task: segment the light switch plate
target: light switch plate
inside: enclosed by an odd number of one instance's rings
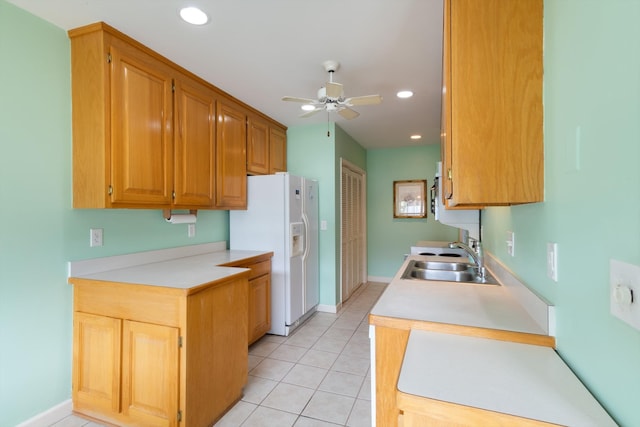
[[[511,231],[507,231],[506,234],[506,238],[507,252],[512,258],[515,254],[515,233]]]
[[[547,276],[551,279],[556,282],[558,281],[558,247],[557,243],[547,243]]]
[[[189,225],[188,223],[188,237],[190,238],[195,237],[196,233],[196,227],[194,223],[190,223]]]
[[[611,314],[630,325],[636,329],[640,330],[640,267],[612,259],[610,261],[610,310]]]

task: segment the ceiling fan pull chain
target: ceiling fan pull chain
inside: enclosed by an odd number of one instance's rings
[[[327,137],[330,137],[330,128],[329,113],[327,113]]]

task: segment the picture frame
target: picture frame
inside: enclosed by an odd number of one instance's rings
[[[394,181],[393,184],[394,195],[393,200],[393,218],[427,218],[427,205],[426,194],[427,180],[404,180],[402,181]]]

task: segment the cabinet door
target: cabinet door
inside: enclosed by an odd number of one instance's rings
[[[269,173],[283,172],[287,172],[287,162],[286,139],[286,134],[283,130],[275,128],[270,128],[269,145],[269,150],[270,168]]]
[[[271,304],[270,299],[271,295],[270,282],[270,273],[249,281],[249,325],[248,329],[249,335],[249,344],[253,343],[264,335],[271,328]]]
[[[445,37],[449,58],[445,57],[450,66],[444,78],[449,80],[446,94],[452,122],[446,136],[452,140],[444,146],[446,158],[443,173],[445,177],[445,195],[450,194],[450,204],[459,206],[502,205],[542,201],[543,195],[542,47],[543,35],[543,0],[522,0],[505,2],[500,0],[449,0],[445,5],[445,13],[449,14]],[[449,168],[452,182],[448,183]]]
[[[87,409],[101,413],[118,413],[120,409],[120,364],[121,342],[121,325],[122,321],[118,319],[79,312],[74,312],[74,322],[72,390],[74,409]]]
[[[175,136],[174,141],[175,147],[174,192],[175,190],[174,207],[191,209],[199,207],[206,208],[214,208],[215,149],[215,103],[214,92],[197,82],[180,77],[176,79],[175,90]]]
[[[246,188],[246,115],[239,107],[229,102],[218,101],[217,106],[217,116],[216,161],[216,206],[220,208],[246,208],[247,201]]]
[[[110,51],[111,57],[111,181],[112,188],[111,201],[113,206],[168,207],[171,202],[171,191],[173,186],[172,105],[172,78],[168,67],[146,54],[115,39]]]
[[[247,123],[247,172],[250,174],[269,174],[269,128],[267,123],[250,117]]]
[[[178,426],[179,354],[178,329],[171,327],[125,320],[123,324],[122,365],[122,412],[134,425],[161,426]]]

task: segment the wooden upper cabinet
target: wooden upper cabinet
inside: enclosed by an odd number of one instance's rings
[[[267,122],[250,116],[247,121],[247,173],[253,175],[269,174],[269,126]]]
[[[246,150],[247,130],[246,126],[247,116],[244,110],[238,105],[230,101],[220,100],[217,104],[216,166],[217,170],[216,189],[216,207],[232,209],[246,209],[247,203],[247,179]]]
[[[543,0],[445,0],[444,24],[442,149],[445,202],[451,206],[472,208],[482,206],[519,204],[543,201],[544,177],[542,82],[543,74]]]
[[[110,26],[101,22],[68,31],[71,43],[73,155],[73,208],[213,209],[246,209],[247,135],[252,137],[252,165],[262,164],[261,174],[276,170],[286,170],[286,146],[283,137],[273,137],[274,126],[280,129],[281,125]],[[263,122],[247,129],[248,115],[259,117]]]
[[[215,93],[210,89],[186,77],[180,77],[175,80],[175,152],[174,184],[175,192],[174,207],[192,209],[197,207],[204,208],[214,208],[215,154],[215,112],[216,100]]]
[[[269,142],[269,173],[273,174],[277,172],[287,172],[287,159],[286,136],[286,131],[280,128],[273,127],[270,129]]]
[[[160,62],[118,40],[111,40],[110,45],[111,69],[111,101],[110,105],[111,127],[111,205],[116,206],[131,204],[166,205],[171,204],[171,195],[173,187],[172,80],[170,70]]]
[[[286,159],[286,131],[280,127],[259,118],[250,116],[247,123],[248,136],[247,143],[247,173],[251,175],[269,174],[273,174],[277,172],[286,172],[287,168]]]

